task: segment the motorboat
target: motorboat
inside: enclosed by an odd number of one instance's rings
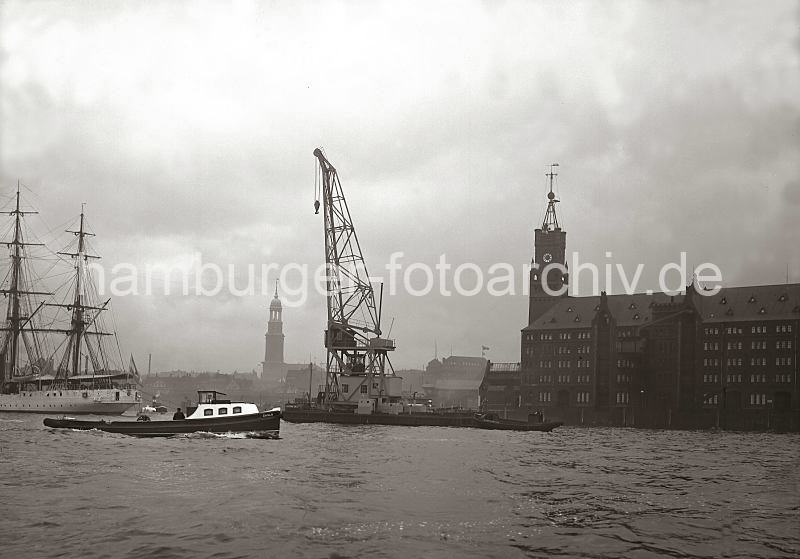
[[[216,433],[244,433],[250,436],[261,438],[277,438],[279,433],[281,414],[280,408],[274,408],[268,411],[259,411],[257,404],[246,402],[238,402],[220,398],[224,393],[211,390],[199,390],[198,395],[198,404],[186,418],[179,419],[152,421],[147,415],[141,414],[134,420],[110,421],[101,420],[95,421],[79,420],[71,417],[45,418],[43,422],[45,426],[53,428],[84,430],[94,429],[111,433],[117,433],[141,437],[162,437],[199,432]]]

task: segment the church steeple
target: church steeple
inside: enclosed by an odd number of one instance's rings
[[[553,294],[565,290],[561,295],[566,295],[565,287],[568,283],[566,255],[566,232],[561,229],[556,210],[556,205],[559,201],[554,191],[554,183],[557,176],[556,170],[558,163],[550,164],[550,171],[544,175],[549,178],[549,191],[547,195],[548,202],[544,218],[540,228],[535,229],[534,254],[530,275],[529,308],[529,324],[531,324],[552,306],[559,297]],[[554,267],[558,264],[564,268]]]
[[[282,328],[282,304],[279,298],[278,293],[278,280],[276,280],[275,291],[273,299],[270,304],[270,311],[269,324],[270,326],[273,322],[277,323],[280,332]]]
[[[268,378],[277,379],[281,378],[285,375],[284,358],[284,335],[282,329],[282,304],[278,295],[278,283],[276,279],[276,283],[274,296],[269,306],[269,316],[266,335],[265,333],[265,353],[263,365],[263,377]]]

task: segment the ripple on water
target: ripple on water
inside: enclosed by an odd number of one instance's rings
[[[467,429],[283,424],[280,441],[226,437],[188,437],[164,439],[137,439],[97,432],[52,430],[41,427],[41,417],[4,416],[0,421],[0,484],[5,512],[0,544],[9,557],[260,557],[276,555],[323,557],[776,557],[797,556],[800,549],[798,500],[800,439],[797,435],[640,431],[629,429],[559,429],[551,433],[492,432]]]

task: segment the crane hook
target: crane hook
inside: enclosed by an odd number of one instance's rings
[[[315,200],[314,205],[315,211],[315,215],[319,213],[319,210],[320,204],[319,200]]]

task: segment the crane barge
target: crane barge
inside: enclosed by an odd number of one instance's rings
[[[320,387],[314,399],[309,391],[308,402],[288,404],[283,409],[283,420],[297,423],[318,422],[348,424],[370,424],[420,426],[424,425],[548,431],[561,424],[512,422],[471,412],[453,413],[437,413],[429,409],[422,413],[414,413],[414,406],[405,405],[402,399],[402,378],[395,374],[388,354],[396,348],[394,340],[383,336],[381,328],[382,300],[382,286],[377,300],[338,174],[321,149],[317,148],[313,153],[316,160],[316,197],[314,205],[316,215],[322,209],[324,221],[324,240],[326,269],[327,321],[324,337],[327,356],[325,385]]]

